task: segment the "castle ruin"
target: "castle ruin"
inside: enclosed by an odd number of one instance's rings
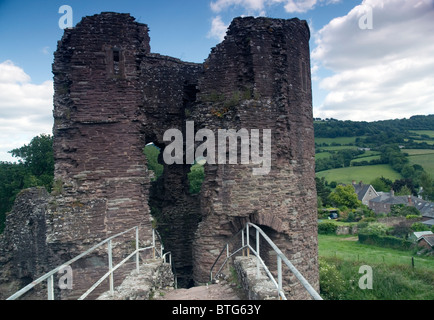
[[[190,63],[151,52],[148,26],[137,22],[128,14],[106,12],[86,17],[72,29],[66,29],[54,56],[54,129],[55,183],[52,196],[42,192],[31,195],[34,208],[36,203],[40,214],[36,243],[11,250],[33,250],[26,256],[6,260],[22,271],[17,272],[30,278],[74,256],[90,246],[112,235],[137,225],[141,226],[141,238],[148,238],[155,222],[167,249],[171,253],[180,284],[186,286],[207,282],[211,266],[225,243],[249,221],[260,226],[314,287],[319,290],[317,251],[316,193],[314,175],[314,142],[309,44],[310,33],[306,22],[298,19],[235,18],[229,27],[224,41],[216,46],[203,64]],[[163,150],[169,143],[162,138],[166,130],[176,128],[185,134],[186,121],[194,121],[195,131],[206,128],[216,132],[220,129],[271,129],[271,169],[267,175],[252,175],[253,165],[231,164],[205,164],[205,175],[200,194],[190,194],[187,175],[191,164],[165,164],[160,153],[160,163],[164,165],[163,175],[152,183],[143,149],[147,143],[153,143]],[[306,299],[310,296],[294,278],[288,275],[291,299]],[[11,223],[5,232],[6,248],[11,248],[13,228]],[[19,200],[11,215],[16,215],[27,206]],[[86,267],[98,265],[98,259],[94,258]],[[22,261],[35,259],[31,265]]]

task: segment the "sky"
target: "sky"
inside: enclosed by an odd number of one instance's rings
[[[207,58],[212,48],[223,40],[227,27],[233,18],[239,16],[263,16],[288,19],[295,17],[308,21],[311,32],[310,45],[314,117],[361,121],[371,121],[400,118],[408,118],[413,115],[426,115],[434,113],[434,0],[183,0],[161,0],[157,1],[139,0],[61,0],[41,0],[23,1],[0,0],[0,161],[16,161],[8,151],[29,143],[33,137],[43,133],[51,135],[53,125],[52,108],[53,87],[52,72],[53,54],[64,31],[58,26],[66,13],[58,10],[63,4],[72,8],[72,26],[76,25],[83,17],[106,11],[130,13],[137,21],[149,25],[152,52],[179,58],[185,61],[201,63]]]

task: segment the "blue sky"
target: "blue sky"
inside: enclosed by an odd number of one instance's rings
[[[243,15],[264,16],[279,18],[298,18],[307,20],[311,29],[311,52],[314,117],[371,121],[394,118],[402,118],[417,114],[434,114],[434,22],[434,0],[190,0],[182,1],[164,0],[156,1],[104,0],[20,1],[0,0],[0,161],[13,161],[7,151],[30,142],[31,138],[41,133],[52,133],[52,77],[51,68],[54,52],[63,32],[58,26],[60,5],[70,5],[73,11],[73,25],[77,24],[82,17],[106,11],[129,13],[140,22],[148,24],[151,38],[151,51],[193,62],[204,62],[212,48],[221,41],[226,27],[234,17]],[[362,29],[359,23],[371,12],[372,28]]]

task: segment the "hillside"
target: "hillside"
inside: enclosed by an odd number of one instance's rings
[[[404,180],[409,181],[409,187],[415,194],[422,187],[428,192],[432,192],[434,172],[434,115],[414,116],[408,119],[400,119],[370,122],[348,121],[342,121],[334,119],[315,119],[314,125],[315,133],[315,146],[316,174],[319,178],[324,177],[327,182],[349,183],[353,180],[369,183],[377,178],[383,177],[391,181]]]

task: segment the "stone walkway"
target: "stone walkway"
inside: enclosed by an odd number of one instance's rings
[[[222,283],[194,287],[187,289],[166,289],[157,291],[154,295],[153,300],[240,300],[239,294],[237,290],[227,282],[223,281]]]
[[[113,294],[106,292],[99,296],[97,300],[238,300],[243,299],[241,290],[236,288],[236,284],[225,280],[221,280],[216,284],[206,285],[195,287],[188,289],[173,289],[173,275],[170,264],[163,263],[161,259],[156,260],[149,260],[140,266],[140,272],[138,273],[134,270],[125,278],[121,285],[115,288]]]

